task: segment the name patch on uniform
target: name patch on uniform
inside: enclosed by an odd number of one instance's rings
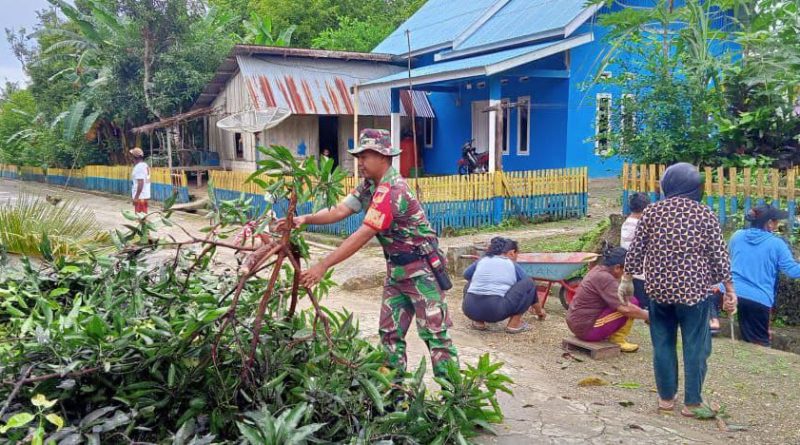
[[[390,191],[390,186],[381,183],[375,190],[370,207],[366,213],[364,220],[364,224],[378,231],[384,231],[390,228],[393,218],[391,204],[391,200],[386,198]]]

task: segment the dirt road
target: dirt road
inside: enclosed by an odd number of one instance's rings
[[[556,297],[548,300],[549,318],[543,322],[528,320],[535,326],[531,332],[509,336],[498,325],[489,333],[471,330],[460,309],[462,280],[447,295],[453,322],[452,334],[463,363],[474,363],[479,355],[489,352],[493,357],[506,363],[504,370],[515,380],[513,396],[503,396],[501,400],[507,421],[498,427],[499,435],[482,437],[482,443],[514,444],[543,443],[639,444],[708,443],[800,443],[798,428],[800,405],[797,387],[800,363],[797,356],[717,339],[710,365],[706,396],[724,405],[730,416],[728,420],[738,432],[720,432],[716,423],[682,418],[678,415],[658,415],[654,409],[656,397],[650,362],[651,351],[645,325],[637,325],[632,340],[642,344],[641,352],[602,362],[564,358],[559,343],[567,333],[563,312]],[[578,235],[595,224],[596,220],[616,210],[618,192],[612,182],[595,184],[589,219],[527,227],[503,233],[522,240],[566,233]],[[55,193],[80,200],[83,205],[94,210],[98,220],[104,227],[113,228],[125,223],[119,212],[130,207],[124,199],[70,191],[49,190],[41,185],[0,180],[0,199],[16,196],[20,189],[39,194]],[[332,308],[346,308],[358,317],[364,335],[377,343],[377,320],[381,288],[348,291],[338,288],[323,303]],[[367,281],[385,268],[379,249],[371,246],[340,265],[333,276],[339,282],[361,278]],[[416,364],[427,353],[413,326],[409,335],[409,363]],[[460,245],[490,238],[497,234],[481,233],[443,240],[444,245]],[[205,224],[199,216],[176,215],[175,221],[195,232]],[[608,382],[609,386],[578,388],[577,382],[587,376],[599,376]],[[325,254],[325,249],[314,248],[313,255]]]

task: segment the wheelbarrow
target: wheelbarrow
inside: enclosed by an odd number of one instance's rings
[[[544,306],[554,283],[560,285],[559,300],[564,308],[567,310],[582,280],[583,276],[575,276],[575,273],[585,266],[593,262],[600,256],[596,253],[580,252],[564,252],[562,253],[522,253],[517,255],[517,263],[536,283],[538,301]],[[462,258],[477,260],[481,257],[474,255],[462,255]]]
[[[563,253],[520,253],[517,258],[517,263],[537,284],[537,297],[544,307],[553,284],[560,284],[559,300],[566,310],[573,299],[583,277],[575,275],[580,269],[593,262],[600,256],[596,253],[580,252],[565,252]]]

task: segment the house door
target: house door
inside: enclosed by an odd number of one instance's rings
[[[488,151],[489,141],[489,113],[484,111],[489,105],[489,101],[476,101],[472,103],[472,136],[477,152],[484,152]]]
[[[335,167],[339,164],[339,132],[339,122],[337,116],[319,116],[319,153],[320,157],[327,149],[329,153],[329,157],[333,159]]]

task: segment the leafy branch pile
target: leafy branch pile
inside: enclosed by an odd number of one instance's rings
[[[0,443],[163,443],[186,444],[235,443],[268,444],[319,442],[358,443],[462,443],[503,417],[495,396],[510,381],[486,355],[475,365],[460,370],[452,366],[447,379],[435,379],[441,389],[434,391],[426,385],[424,359],[412,376],[384,367],[384,352],[360,337],[357,321],[348,312],[333,312],[317,304],[332,284],[329,277],[315,289],[301,289],[296,279],[309,252],[298,229],[275,229],[272,211],[284,205],[290,216],[297,202],[314,201],[318,206],[331,205],[341,194],[341,172],[333,170],[331,160],[318,166],[314,159],[298,163],[285,148],[275,147],[267,151],[259,173],[273,177],[269,183],[259,181],[276,205],[262,216],[248,223],[243,200],[218,203],[202,239],[183,230],[185,236],[160,236],[168,226],[176,230],[168,209],[139,218],[129,214],[128,230],[112,234],[118,250],[114,255],[68,259],[51,255],[46,248],[40,266],[24,260],[21,269],[5,271],[0,283],[0,396],[3,431]],[[237,260],[220,263],[223,249],[231,252]],[[301,311],[299,301],[306,297],[313,304]]]

